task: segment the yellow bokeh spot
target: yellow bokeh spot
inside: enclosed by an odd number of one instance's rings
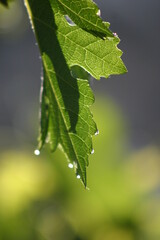
[[[28,206],[30,202],[38,199],[47,197],[53,190],[55,186],[54,182],[54,175],[53,171],[49,166],[49,165],[41,160],[40,157],[29,155],[25,153],[9,152],[10,153],[5,153],[0,156],[1,160],[0,167],[0,211],[6,213],[15,213],[20,210]]]

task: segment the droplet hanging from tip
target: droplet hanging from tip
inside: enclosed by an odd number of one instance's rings
[[[80,179],[80,175],[77,175],[77,179]]]
[[[37,148],[34,152],[34,153],[36,156],[40,155],[40,152]]]

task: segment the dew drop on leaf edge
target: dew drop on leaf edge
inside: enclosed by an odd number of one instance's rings
[[[98,129],[95,133],[95,137],[97,135],[99,135],[99,131]]]
[[[99,8],[96,14],[96,15],[100,17],[101,16],[101,12]]]
[[[73,168],[73,164],[71,163],[69,163],[68,166],[71,170]]]
[[[37,148],[34,152],[34,153],[36,156],[40,155],[40,152]]]
[[[77,175],[77,179],[80,179],[80,175]]]
[[[118,37],[118,34],[115,32],[113,33],[114,37]]]

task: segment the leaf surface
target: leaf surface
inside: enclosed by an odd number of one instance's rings
[[[99,16],[99,10],[95,3],[94,3],[90,0],[82,0],[78,1],[72,0],[57,0],[57,6],[59,7],[59,11],[63,13],[61,14],[67,14],[72,20],[76,25],[83,29],[97,33],[101,33],[103,37],[104,36],[109,36],[113,37],[113,33],[109,30],[109,23],[107,23],[103,22],[101,18]],[[51,1],[52,4],[54,1]],[[55,4],[55,3],[53,4],[54,6]]]
[[[110,74],[119,74],[124,73],[126,69],[120,57],[122,53],[117,47],[119,39],[113,35],[109,29],[109,24],[102,21],[97,14],[98,9],[94,3],[88,0],[71,1],[63,0],[26,0],[26,5],[32,22],[39,46],[42,58],[44,73],[44,78],[42,83],[41,96],[41,124],[39,142],[39,149],[41,149],[46,141],[48,141],[53,152],[59,145],[67,157],[69,162],[73,165],[77,175],[86,187],[86,168],[88,165],[88,157],[92,150],[92,135],[96,134],[97,128],[91,113],[90,107],[95,100],[87,79],[88,75],[85,70],[93,76],[98,79],[103,76],[107,78]],[[76,25],[72,27],[66,20],[65,15],[68,15]]]

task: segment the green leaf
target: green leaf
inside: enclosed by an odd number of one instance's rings
[[[71,1],[63,0],[26,0],[26,4],[38,42],[42,58],[44,73],[44,78],[42,83],[41,96],[41,124],[39,142],[39,149],[41,149],[46,141],[49,143],[53,152],[59,145],[64,152],[69,162],[73,165],[77,175],[86,187],[86,168],[88,165],[88,157],[92,150],[92,136],[96,133],[97,129],[91,113],[90,108],[94,101],[94,97],[88,82],[88,73],[98,79],[103,76],[107,78],[110,74],[120,74],[127,71],[120,57],[122,53],[117,47],[119,41],[118,37],[114,37],[109,28],[109,24],[102,21],[96,14],[98,10],[95,4],[88,0]],[[72,27],[65,18],[67,14],[77,25]]]

